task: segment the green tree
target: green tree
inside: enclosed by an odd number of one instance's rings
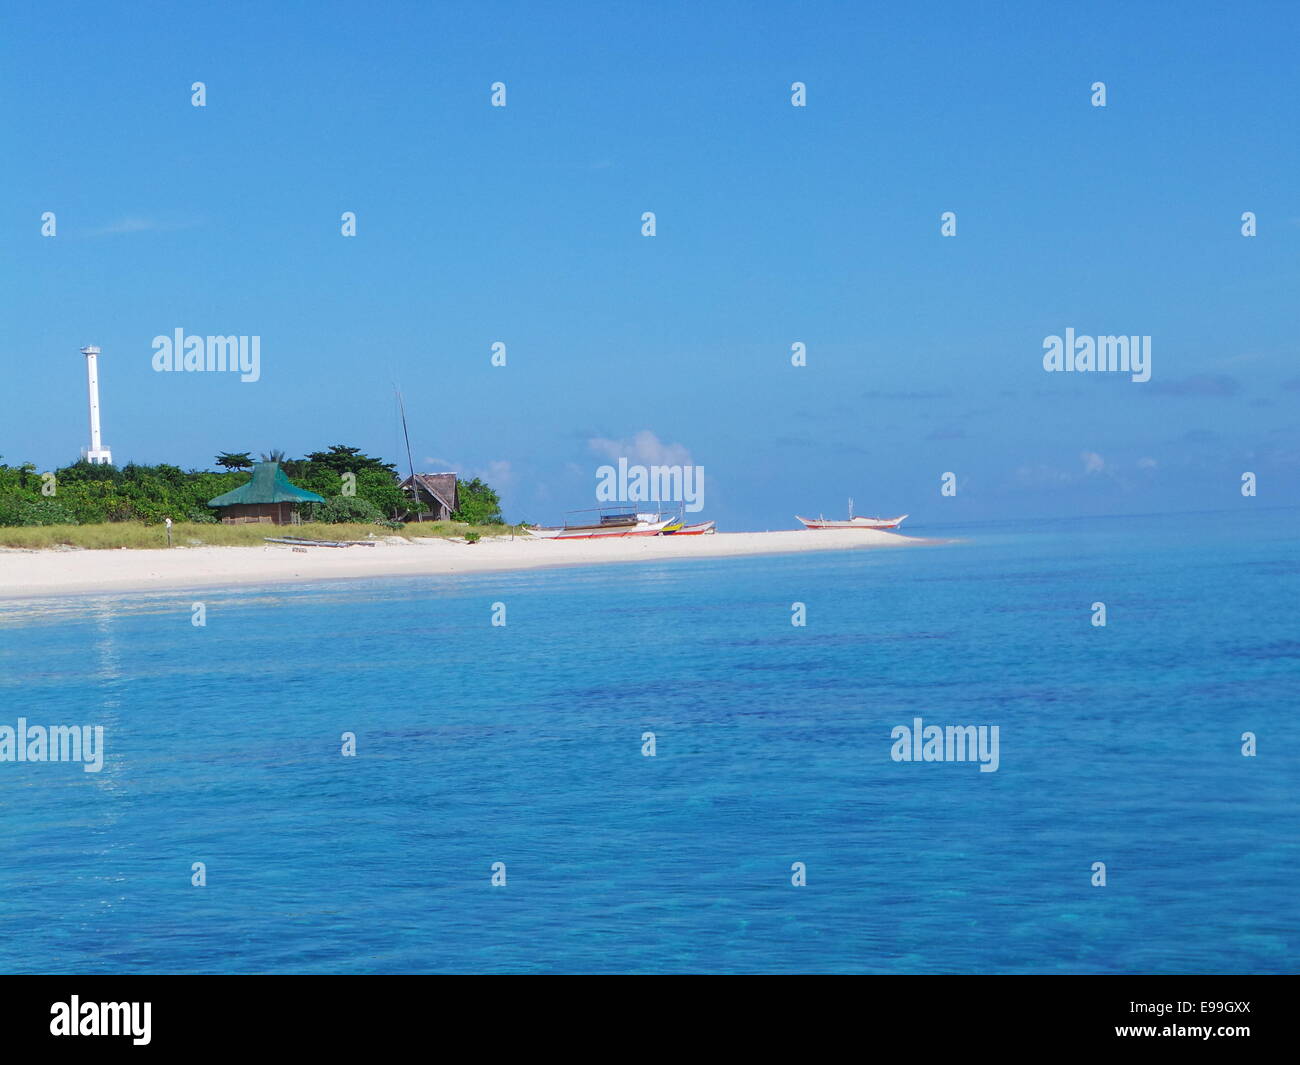
[[[410,506],[410,496],[402,490],[396,476],[382,469],[369,469],[358,472],[356,486],[357,497],[365,499],[374,505],[385,515],[389,517],[407,511]]]
[[[65,481],[111,483],[117,478],[118,472],[115,467],[107,464],[92,464],[83,458],[72,464],[57,471],[57,475],[60,483]]]
[[[458,508],[452,516],[453,520],[479,525],[503,523],[498,494],[479,478],[476,477],[469,481],[457,479]]]
[[[366,455],[358,448],[341,445],[331,445],[327,451],[309,453],[305,460],[310,466],[340,474],[350,472],[358,475],[364,470],[381,470],[392,476],[396,476],[396,467],[379,458]]]
[[[230,452],[224,452],[217,455],[215,460],[216,464],[221,466],[228,471],[235,471],[249,469],[254,465],[249,452],[238,453]]]

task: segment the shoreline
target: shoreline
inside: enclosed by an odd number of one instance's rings
[[[287,545],[174,547],[170,549],[42,550],[0,549],[0,601],[83,595],[189,590],[381,577],[460,575],[618,562],[624,563],[696,558],[721,558],[941,544],[949,541],[916,538],[875,530],[817,531],[791,530],[774,532],[724,533],[691,537],[635,537],[566,541],[531,538],[489,539],[473,545],[431,538],[394,542],[397,538],[376,540],[375,546],[293,549]]]

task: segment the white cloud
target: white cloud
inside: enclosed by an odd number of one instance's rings
[[[93,235],[115,235],[149,231],[158,227],[155,223],[149,219],[131,216],[121,219],[115,222],[92,231]]]
[[[1015,480],[1019,485],[1034,488],[1065,483],[1073,479],[1070,474],[1046,464],[1041,463],[1032,465],[1022,465],[1015,471]]]
[[[516,476],[511,464],[508,460],[495,460],[489,462],[486,467],[473,468],[470,472],[470,478],[477,477],[484,481],[499,492],[510,488],[516,480]]]
[[[1105,469],[1105,462],[1102,456],[1098,453],[1084,450],[1081,454],[1081,458],[1084,464],[1084,470],[1085,474],[1098,473]]]
[[[649,465],[692,465],[689,449],[680,444],[671,444],[661,441],[653,431],[642,430],[629,439],[590,438],[587,445],[593,453],[614,461],[620,458],[627,458],[629,463]]]
[[[484,465],[471,464],[462,466],[457,462],[438,457],[426,456],[417,472],[429,473],[454,472],[462,480],[470,480],[477,477],[499,492],[513,487],[517,480],[517,474],[509,460],[493,460]]]
[[[168,232],[193,228],[197,223],[193,221],[170,222],[142,216],[126,216],[104,226],[87,231],[89,236],[107,236],[126,235],[145,232]]]

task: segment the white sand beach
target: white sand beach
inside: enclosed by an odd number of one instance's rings
[[[260,547],[191,546],[156,550],[38,550],[0,549],[0,598],[24,598],[84,594],[255,585],[335,579],[474,573],[611,562],[636,562],[873,548],[936,543],[876,530],[794,531],[731,533],[685,537],[643,537],[561,541],[526,538],[486,540],[476,544],[427,538],[410,542],[392,537],[369,546],[293,548],[273,543]]]

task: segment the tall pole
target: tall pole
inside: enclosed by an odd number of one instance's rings
[[[404,402],[399,389],[397,395],[406,447],[411,480],[412,493],[416,504],[417,522],[422,522],[422,505],[419,494],[419,485],[415,478],[415,474],[404,407]]]
[[[79,350],[86,357],[89,406],[89,416],[91,443],[86,457],[89,462],[97,464],[112,464],[111,451],[103,447],[101,433],[97,365],[97,360],[100,353],[100,347],[90,345]]]

